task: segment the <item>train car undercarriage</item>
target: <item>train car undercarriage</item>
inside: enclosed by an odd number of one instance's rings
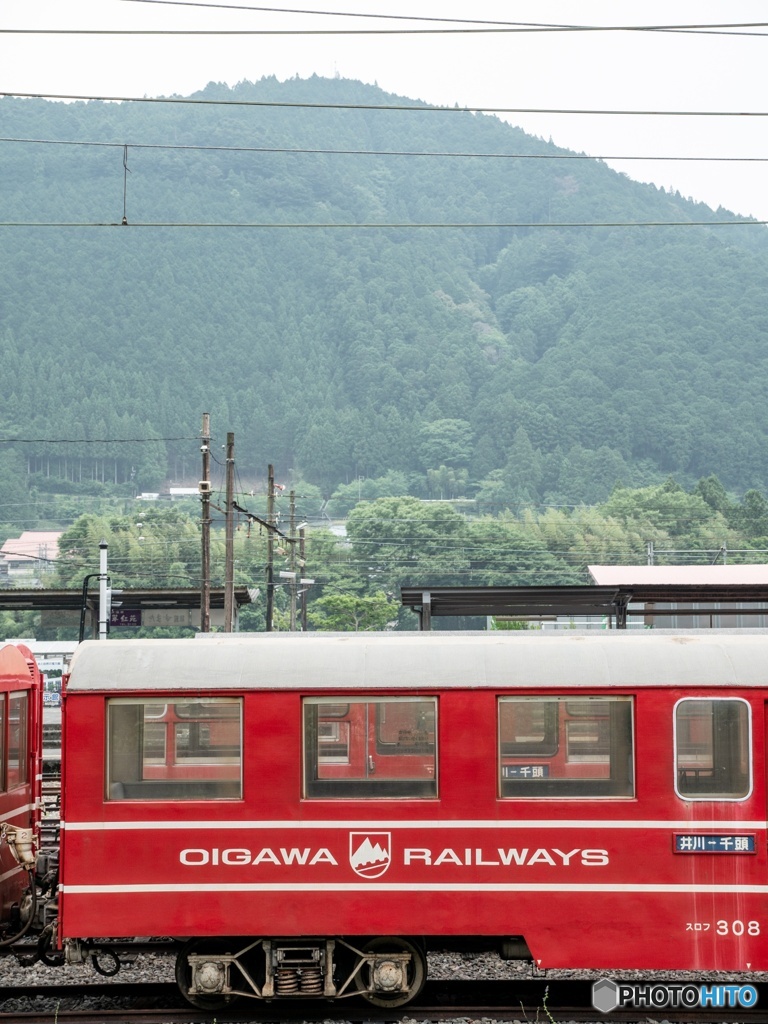
[[[399,937],[380,937],[364,940],[337,938],[234,938],[228,939],[195,939],[187,943],[177,955],[176,978],[182,995],[195,1006],[212,1009],[224,1007],[240,997],[262,1000],[320,998],[331,1001],[360,995],[373,1005],[383,1007],[400,1007],[419,995],[426,978],[426,953],[419,940]]]

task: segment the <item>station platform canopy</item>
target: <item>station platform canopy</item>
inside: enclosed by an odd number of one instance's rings
[[[138,588],[122,590],[113,600],[111,628],[127,627],[136,628],[141,626],[175,628],[200,628],[201,593],[199,588]],[[42,625],[46,627],[78,627],[83,606],[83,589],[0,588],[0,611],[34,610],[41,613]],[[211,587],[210,592],[211,625],[223,625],[224,587]],[[98,633],[98,589],[86,594],[85,610],[91,633]],[[253,592],[247,586],[239,586],[234,589],[235,616],[240,607],[251,602]]]
[[[453,616],[480,616],[542,622],[566,619],[603,619],[606,627],[622,629],[632,622],[659,627],[689,627],[706,625],[763,626],[768,622],[768,566],[657,567],[653,566],[589,566],[593,579],[607,581],[575,586],[450,587],[406,586],[401,587],[401,604],[418,614],[420,630],[431,630],[433,618]],[[687,569],[708,570],[692,577]],[[674,577],[679,568],[680,578]]]

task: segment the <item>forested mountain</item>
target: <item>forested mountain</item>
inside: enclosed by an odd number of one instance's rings
[[[26,438],[191,438],[208,410],[217,433],[236,432],[240,473],[263,473],[267,463],[319,486],[326,497],[354,479],[386,477],[402,485],[383,492],[440,497],[475,495],[487,511],[526,501],[603,501],[616,482],[639,487],[673,475],[685,484],[714,473],[729,490],[768,489],[765,437],[768,420],[768,234],[763,226],[556,227],[573,222],[677,222],[733,220],[733,215],[627,179],[598,161],[558,159],[572,155],[488,115],[457,111],[369,109],[416,103],[358,82],[315,78],[209,86],[193,99],[243,105],[118,103],[2,99],[0,223],[73,226],[0,226],[0,436]],[[154,489],[168,477],[197,479],[198,452],[193,441],[159,441],[155,445],[4,445],[0,474],[26,470],[38,486],[84,488],[94,479],[136,490]],[[426,152],[493,156],[414,156]],[[306,224],[402,226],[312,227]]]

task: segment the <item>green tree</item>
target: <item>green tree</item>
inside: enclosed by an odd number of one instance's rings
[[[383,592],[378,592],[369,596],[357,596],[349,594],[328,594],[314,602],[308,616],[309,621],[315,629],[326,631],[380,631],[397,618],[397,609]]]
[[[141,512],[141,519],[125,516],[82,515],[62,535],[59,542],[60,553],[52,586],[79,587],[85,576],[100,572],[100,542],[106,539],[108,546],[108,571],[114,586],[123,587],[137,586],[152,587],[193,585],[200,580],[200,537],[198,524],[176,508],[158,509],[149,507]]]
[[[753,489],[746,492],[739,507],[732,513],[732,517],[737,525],[751,542],[763,546],[768,545],[768,502],[763,494]]]
[[[427,474],[429,495],[435,499],[445,499],[458,498],[466,492],[468,481],[468,470],[454,469],[442,464],[438,469],[428,470]]]
[[[713,509],[727,517],[733,512],[734,506],[721,482],[716,475],[712,474],[710,476],[700,479],[693,490],[693,493],[699,496]]]
[[[419,452],[422,464],[427,470],[445,465],[452,468],[465,467],[471,462],[473,451],[473,429],[470,423],[463,419],[440,419],[423,425],[420,432]]]
[[[469,565],[463,544],[467,536],[467,520],[449,505],[441,502],[425,503],[411,497],[391,497],[357,505],[347,520],[347,535],[352,545],[352,556],[361,574],[367,577],[370,591],[382,590],[386,593],[397,592],[402,584],[458,585]]]
[[[37,525],[32,513],[28,481],[22,456],[16,450],[0,449],[0,537],[5,538]]]
[[[496,517],[486,516],[469,522],[467,549],[472,560],[468,583],[474,586],[538,586],[576,584],[583,581],[583,575],[571,566],[567,553],[550,551],[542,535],[532,528],[528,518],[520,519],[507,512]]]

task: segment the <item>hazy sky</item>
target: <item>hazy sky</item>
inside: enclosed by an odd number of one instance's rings
[[[480,107],[768,113],[768,7],[760,0],[479,0],[283,0],[267,0],[273,11],[222,9],[131,0],[1,0],[0,29],[414,29],[431,27],[423,22],[282,12],[288,6],[314,11],[592,26],[730,25],[765,22],[759,28],[722,30],[730,35],[632,31],[453,34],[158,37],[0,34],[0,92],[102,96],[187,95],[214,81],[231,84],[275,74],[279,79],[316,74],[375,82],[387,91],[431,103]],[[768,117],[508,114],[505,119],[559,145],[598,156],[768,157]],[[635,179],[678,188],[683,195],[768,221],[767,163],[610,162]],[[231,0],[241,6],[259,6],[259,0]],[[463,26],[434,22],[430,26],[445,29]]]

